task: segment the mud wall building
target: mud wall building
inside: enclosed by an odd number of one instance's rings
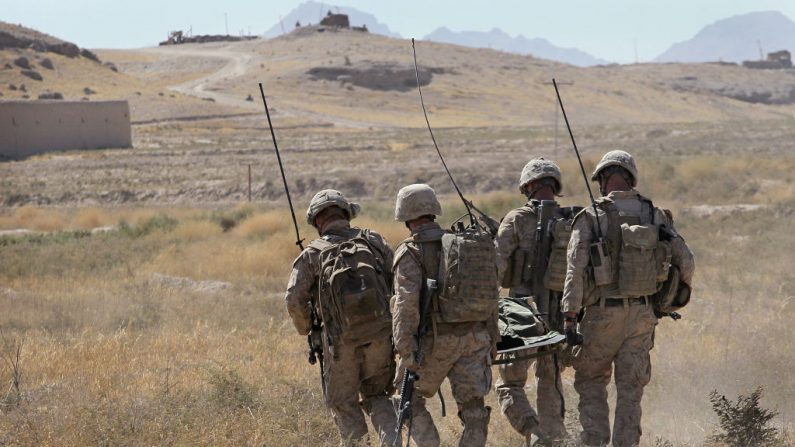
[[[112,148],[124,148],[132,146],[129,106],[127,101],[2,101],[0,105],[0,159],[17,159],[44,152],[63,150]]]

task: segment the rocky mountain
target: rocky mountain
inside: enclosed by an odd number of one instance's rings
[[[718,21],[704,28],[689,40],[675,44],[656,58],[655,62],[700,62],[715,61],[740,62],[744,60],[760,60],[760,50],[765,53],[786,49],[795,52],[795,21],[777,11],[766,11],[739,15]]]
[[[511,36],[499,28],[495,28],[488,32],[468,31],[455,32],[445,27],[440,27],[428,35],[423,39],[437,42],[448,43],[477,48],[490,48],[512,53],[530,55],[539,58],[557,61],[579,66],[589,66],[609,63],[603,60],[575,48],[564,48],[556,46],[542,38],[529,39],[523,35]]]
[[[327,3],[316,2],[310,0],[299,5],[287,14],[281,18],[281,22],[273,25],[270,29],[265,32],[264,37],[269,38],[275,37],[290,31],[295,27],[296,22],[300,22],[303,25],[314,24],[318,24],[323,17],[330,11],[334,13],[348,14],[352,26],[359,26],[366,25],[369,32],[383,35],[391,37],[400,37],[400,35],[391,31],[388,26],[379,22],[376,17],[371,14],[363,12],[351,7],[337,6]]]

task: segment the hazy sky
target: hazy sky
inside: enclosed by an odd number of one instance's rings
[[[704,26],[726,17],[753,11],[778,10],[795,20],[795,0],[567,0],[338,0],[332,4],[353,7],[372,14],[404,37],[422,37],[438,27],[445,26],[456,31],[467,30],[488,31],[497,26],[512,35],[523,34],[528,37],[544,37],[559,46],[576,47],[604,59],[620,62],[634,62],[636,46],[640,62],[652,59],[674,43],[689,39]],[[215,1],[193,0],[0,0],[0,20],[29,26],[88,48],[125,48],[151,46],[165,39],[169,30],[193,28],[196,34],[217,34],[225,32],[225,12],[227,16],[230,34],[237,34],[242,30],[256,34],[264,32],[302,1],[296,0],[233,0]]]

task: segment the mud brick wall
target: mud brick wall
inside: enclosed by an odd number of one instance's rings
[[[51,151],[83,149],[124,148],[132,146],[129,106],[127,101],[76,102],[64,101],[9,101],[0,103],[0,159],[20,159],[34,154]]]

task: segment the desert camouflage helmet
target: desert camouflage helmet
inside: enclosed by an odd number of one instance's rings
[[[320,190],[311,200],[307,212],[307,221],[310,225],[315,226],[315,219],[320,212],[332,206],[336,206],[345,211],[348,215],[349,220],[354,218],[360,213],[360,205],[356,203],[350,202],[345,198],[341,192],[332,189]]]
[[[405,222],[426,215],[441,216],[442,212],[441,206],[433,189],[426,184],[413,184],[401,188],[397,195],[395,211],[395,220]]]
[[[550,178],[554,179],[557,185],[555,193],[559,193],[562,189],[562,184],[561,171],[557,164],[542,157],[531,159],[525,166],[520,174],[519,187],[520,192],[524,193],[525,186],[530,182],[544,178]]]
[[[600,172],[605,169],[611,166],[618,166],[627,170],[632,175],[632,187],[637,186],[638,171],[634,159],[631,154],[621,150],[614,150],[605,154],[597,165],[592,175],[592,180],[597,181]]]

